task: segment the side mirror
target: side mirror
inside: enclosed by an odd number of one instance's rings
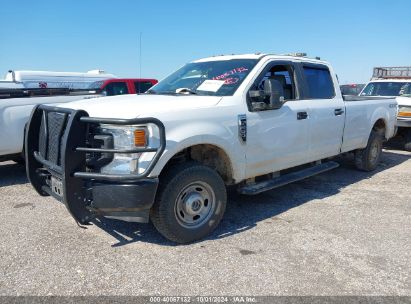
[[[270,100],[269,105],[270,109],[277,109],[281,108],[285,101],[284,98],[284,89],[280,82],[278,80],[272,79],[266,79],[263,84],[265,96],[269,96]]]
[[[277,109],[281,108],[285,101],[284,98],[284,90],[280,82],[274,79],[266,79],[263,84],[263,90],[253,90],[249,92],[249,95],[252,100],[255,100],[252,103],[253,110],[260,111],[270,109]],[[267,98],[269,98],[269,102],[267,104]]]

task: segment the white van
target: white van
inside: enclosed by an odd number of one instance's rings
[[[102,70],[93,70],[86,72],[62,72],[40,71],[17,71],[9,70],[5,77],[5,81],[15,83],[21,83],[26,88],[59,88],[82,89],[87,89],[91,83],[112,78],[117,78],[114,74],[109,74]]]

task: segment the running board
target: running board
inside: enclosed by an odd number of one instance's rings
[[[242,186],[243,187],[238,188],[238,193],[246,195],[254,195],[259,194],[265,191],[271,190],[293,182],[294,182],[316,175],[339,167],[339,164],[333,161],[331,161],[324,163],[320,164],[294,172],[282,175],[266,181],[260,182],[254,184]]]

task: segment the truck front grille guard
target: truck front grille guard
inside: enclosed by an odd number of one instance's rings
[[[165,128],[160,120],[153,118],[122,119],[89,117],[88,113],[82,110],[75,110],[42,105],[38,105],[33,110],[26,131],[25,146],[26,168],[28,179],[39,194],[45,196],[50,195],[63,202],[75,219],[81,222],[86,222],[90,217],[90,211],[85,207],[87,203],[87,190],[84,182],[88,180],[132,183],[148,177],[164,151],[166,143]],[[159,146],[155,148],[150,147],[144,148],[116,149],[96,148],[86,147],[90,125],[106,124],[130,126],[152,124],[158,128],[160,141]],[[151,162],[143,173],[137,174],[111,174],[87,172],[86,159],[86,153],[130,153],[155,152]],[[59,177],[63,183],[63,195],[60,197],[51,191],[50,176]],[[61,115],[58,119],[62,119],[64,125],[57,131],[50,132],[48,123],[56,117],[49,119],[49,113]],[[59,146],[50,148],[50,135],[54,145]],[[57,140],[52,136],[59,136]]]
[[[61,174],[66,171],[63,164],[67,165],[67,159],[77,153],[118,153],[127,154],[149,152],[156,152],[151,162],[144,172],[139,174],[108,174],[79,171],[68,172],[75,177],[86,179],[92,179],[104,181],[133,181],[147,177],[150,173],[165,149],[165,129],[163,123],[159,120],[155,118],[120,119],[110,118],[101,118],[89,117],[85,111],[79,110],[75,110],[39,105],[33,111],[27,133],[36,133],[35,138],[37,139],[41,129],[36,127],[39,118],[43,119],[44,115],[51,113],[59,113],[64,115],[63,120],[67,120],[65,130],[59,134],[60,138],[58,139],[60,150],[60,155],[65,154],[61,164],[47,159],[39,151],[39,145],[30,140],[32,134],[27,134],[28,144],[27,150],[31,150],[35,159],[43,165],[56,173]],[[148,147],[144,148],[117,149],[93,148],[85,146],[88,129],[86,125],[99,125],[99,124],[122,125],[128,126],[139,125],[154,124],[159,129],[160,143],[159,147],[155,148]],[[73,142],[78,142],[78,140],[72,140],[71,136],[83,139],[78,145],[73,145]],[[53,161],[57,157],[53,155]],[[51,130],[46,130],[47,134]],[[43,126],[40,122],[40,127]]]

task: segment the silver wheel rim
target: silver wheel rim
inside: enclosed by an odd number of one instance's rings
[[[182,189],[178,195],[175,204],[175,213],[177,220],[182,227],[193,229],[201,226],[208,221],[214,212],[215,208],[215,194],[212,188],[205,182],[196,181],[196,182],[191,183]]]

